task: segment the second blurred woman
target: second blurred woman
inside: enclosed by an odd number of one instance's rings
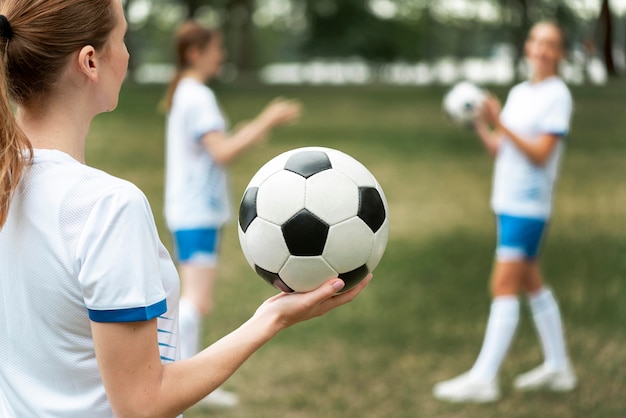
[[[224,57],[221,33],[204,27],[196,22],[190,21],[182,25],[176,35],[177,72],[169,88],[165,103],[167,108],[165,210],[166,221],[173,238],[182,286],[180,308],[181,358],[189,358],[199,351],[203,319],[212,309],[220,230],[231,216],[230,200],[226,166],[245,150],[264,140],[272,128],[295,120],[300,116],[300,105],[294,101],[275,100],[266,106],[258,116],[235,131],[229,132],[226,117],[221,111],[214,93],[206,84],[219,73]],[[236,395],[219,388],[201,402],[209,405],[234,406],[238,401]]]

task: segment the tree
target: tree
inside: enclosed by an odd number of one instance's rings
[[[597,19],[596,33],[597,41],[601,46],[600,50],[602,51],[605,65],[608,74],[611,76],[617,75],[613,54],[613,37],[612,14],[609,0],[602,0],[600,11],[600,13]]]
[[[367,3],[361,0],[343,0],[339,1],[321,0],[308,0],[306,4],[306,17],[308,24],[308,29],[306,38],[302,45],[304,53],[312,56],[335,57],[344,57],[357,56],[374,61],[388,61],[400,58],[416,58],[416,27],[410,22],[394,19],[382,19],[371,12]]]

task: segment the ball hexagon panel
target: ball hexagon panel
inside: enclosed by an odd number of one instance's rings
[[[284,170],[284,166],[289,157],[295,150],[292,150],[279,155],[271,159],[258,170],[251,179],[247,187],[257,187],[261,185],[265,180],[275,173]]]
[[[256,200],[256,211],[258,216],[271,222],[277,225],[282,225],[288,220],[305,207],[305,185],[306,179],[290,171],[282,170],[273,174],[269,177],[260,185]]]
[[[383,200],[379,192],[376,188],[368,187],[359,187],[359,201],[358,216],[370,227],[373,232],[377,232],[387,217],[386,210]]]
[[[331,226],[329,230],[328,236],[322,257],[338,272],[343,273],[348,272],[357,268],[364,264],[370,258],[375,239],[375,235],[365,223],[359,217],[354,217],[346,221]]]
[[[242,251],[246,260],[251,267],[254,268],[254,263],[250,254],[248,250],[246,242],[245,233],[239,225],[238,227],[238,234],[240,245],[242,249]]]
[[[291,255],[300,256],[317,256],[322,254],[326,241],[329,229],[329,225],[306,209],[303,209],[282,225],[282,233],[284,237],[284,241]]]
[[[328,155],[323,150],[311,149],[305,149],[292,153],[285,164],[284,169],[295,173],[305,178],[308,178],[322,171],[327,170],[332,168]]]
[[[334,170],[338,170],[351,179],[359,186],[375,187],[377,184],[376,179],[366,167],[354,158],[348,155],[333,149],[328,149],[327,151]]]
[[[358,211],[359,201],[359,191],[357,186],[354,182],[337,170],[332,169],[319,172],[306,180],[306,194],[305,207],[330,225],[346,220],[356,215]]]
[[[245,247],[247,251],[247,257],[250,264],[258,266],[270,272],[278,272],[290,255],[289,249],[287,247],[280,227],[269,222],[259,217],[257,217],[249,226],[243,237],[245,241]]]
[[[304,292],[312,290],[322,285],[326,281],[339,275],[321,256],[315,257],[306,257],[290,256],[278,274],[288,286],[298,292]]]

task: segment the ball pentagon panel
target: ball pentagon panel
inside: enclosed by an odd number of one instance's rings
[[[374,242],[371,254],[369,259],[366,264],[370,271],[374,270],[381,260],[385,250],[388,241],[390,225],[389,219],[386,219],[382,226],[374,235]]]
[[[288,250],[291,255],[300,256],[317,256],[322,254],[326,241],[328,233],[329,225],[306,209],[303,209],[282,225],[282,233]]]
[[[305,178],[308,178],[318,173],[332,168],[328,155],[323,150],[315,149],[303,149],[291,154],[285,164],[284,169],[297,174]]]
[[[342,273],[338,276],[344,281],[345,285],[341,292],[344,292],[352,288],[361,282],[367,275],[370,271],[366,265],[364,265],[346,273]]]
[[[385,205],[382,197],[377,189],[372,187],[361,187],[359,190],[359,200],[358,217],[362,219],[371,229],[371,230],[376,233],[387,217]]]
[[[295,291],[285,283],[281,278],[278,273],[274,273],[266,270],[258,266],[253,266],[257,274],[268,283],[278,289],[286,293],[291,293]]]
[[[240,205],[239,216],[239,225],[243,232],[245,233],[250,224],[257,216],[257,201],[258,187],[249,187],[245,192]]]

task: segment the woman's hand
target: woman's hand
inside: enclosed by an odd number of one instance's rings
[[[485,101],[482,107],[480,114],[480,119],[484,120],[487,123],[495,128],[500,128],[500,119],[501,105],[499,100],[493,95],[489,95]]]
[[[252,318],[267,315],[275,317],[277,326],[279,331],[295,324],[301,322],[323,315],[335,308],[350,302],[364,289],[372,278],[372,274],[369,274],[364,280],[352,289],[344,293],[337,294],[344,286],[343,280],[335,278],[328,281],[318,288],[309,292],[303,293],[282,293],[274,296],[266,300],[257,310]]]
[[[291,122],[297,120],[301,114],[301,104],[297,101],[278,98],[269,103],[260,114],[258,118],[266,124],[269,128]]]

